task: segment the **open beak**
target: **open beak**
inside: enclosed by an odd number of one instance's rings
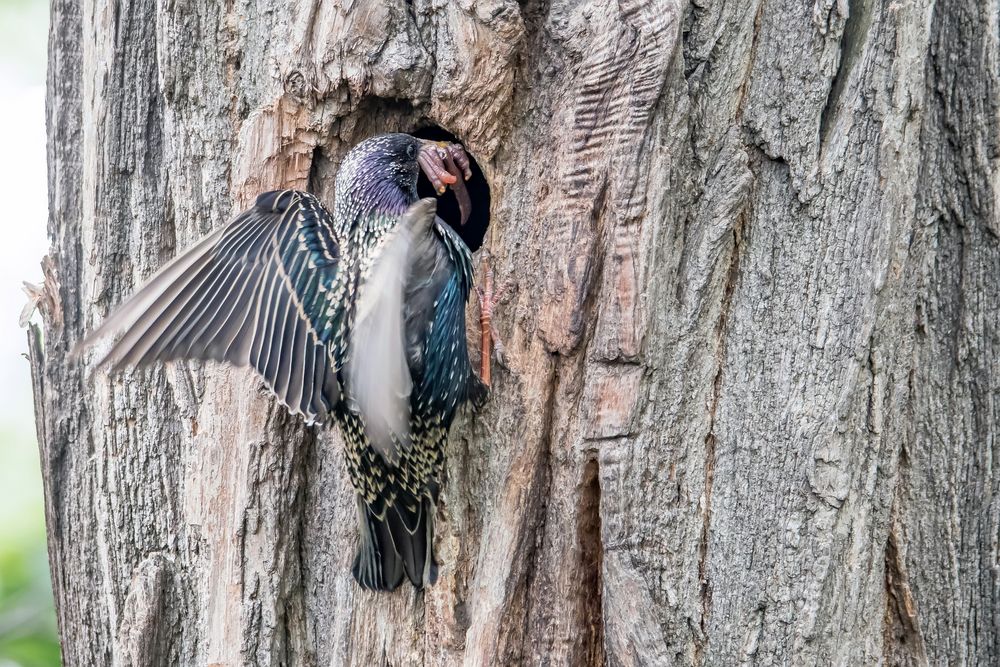
[[[420,139],[421,146],[417,160],[420,167],[437,193],[441,195],[451,186],[458,202],[461,216],[460,224],[465,225],[471,212],[471,201],[464,182],[472,177],[470,162],[461,144]]]

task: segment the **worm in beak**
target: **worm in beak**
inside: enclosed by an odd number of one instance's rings
[[[465,225],[471,213],[471,200],[464,182],[472,177],[470,162],[464,149],[460,144],[425,140],[421,140],[421,146],[417,160],[421,169],[439,195],[444,194],[448,186],[452,188],[458,202],[461,216],[460,224]]]

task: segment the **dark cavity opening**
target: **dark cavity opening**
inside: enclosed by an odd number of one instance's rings
[[[578,621],[584,654],[577,664],[602,665],[607,663],[604,644],[603,623],[603,556],[600,473],[598,461],[593,457],[586,462],[580,484],[580,494],[578,502],[577,529],[580,581],[583,603]]]
[[[466,184],[472,206],[470,217],[465,225],[460,225],[460,211],[456,197],[450,188],[442,195],[438,196],[424,174],[420,173],[418,179],[418,193],[420,197],[437,197],[438,201],[437,212],[438,216],[454,229],[474,253],[482,246],[490,220],[490,209],[491,205],[489,185],[473,154],[467,150],[473,176]],[[419,138],[439,141],[460,142],[457,137],[444,129],[434,125],[430,125],[413,131],[412,135]]]

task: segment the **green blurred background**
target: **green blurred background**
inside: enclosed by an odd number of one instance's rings
[[[19,314],[27,299],[21,290],[22,281],[41,282],[39,262],[46,249],[46,186],[44,116],[44,94],[48,7],[43,0],[0,0],[0,131],[4,137],[0,154],[0,192],[5,210],[3,225],[5,240],[0,246],[0,376],[5,381],[0,384],[0,667],[59,665],[59,652],[46,553],[42,491],[32,406],[25,333],[18,325]]]

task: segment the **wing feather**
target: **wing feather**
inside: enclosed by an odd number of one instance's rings
[[[341,364],[320,334],[344,325],[345,304],[329,304],[325,298],[343,278],[330,213],[311,195],[293,190],[262,194],[251,208],[167,264],[78,347],[86,347],[125,332],[98,363],[115,369],[183,358],[224,361],[239,366],[252,365],[275,395],[292,411],[312,420],[324,418],[340,396],[337,372]]]

